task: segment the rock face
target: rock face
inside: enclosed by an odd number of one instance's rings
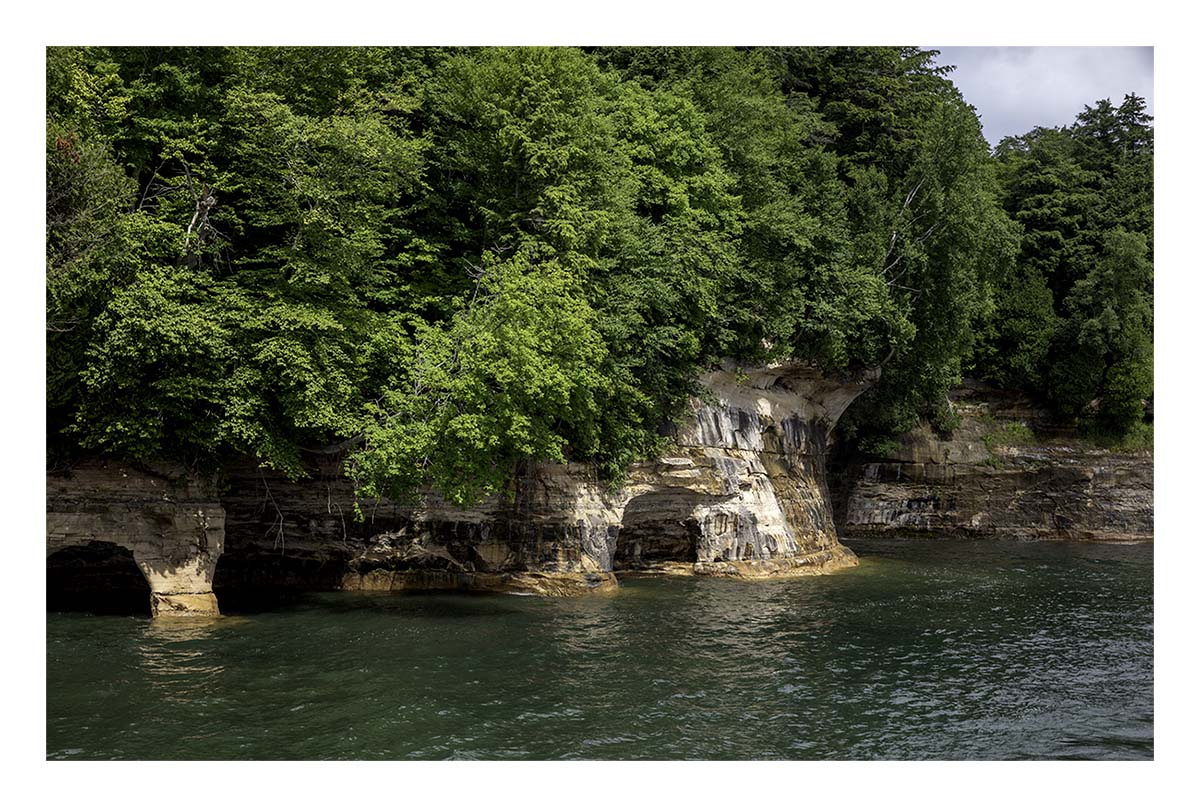
[[[364,519],[355,521],[353,489],[335,461],[313,468],[313,477],[296,483],[248,464],[226,468],[230,491],[221,498],[226,510],[227,551],[217,575],[217,589],[292,587],[365,590],[435,589],[514,591],[547,594],[568,594],[614,587],[611,569],[603,563],[609,536],[601,505],[589,498],[595,491],[583,466],[536,467],[513,485],[515,496],[491,498],[473,507],[457,507],[429,495],[413,506],[386,501],[361,503]]]
[[[703,381],[716,400],[696,407],[693,418],[675,432],[676,449],[656,462],[636,467],[618,498],[616,542],[612,549],[612,567],[618,570],[672,571],[753,577],[804,574],[856,564],[855,557],[838,542],[825,479],[825,457],[829,435],[844,410],[870,382],[837,382],[799,364],[741,372],[731,369],[708,374]]]
[[[805,366],[790,365],[741,373],[732,368],[708,374],[703,380],[713,400],[696,403],[693,417],[674,433],[675,448],[656,461],[634,466],[622,486],[612,490],[599,481],[590,467],[579,464],[530,466],[514,480],[507,496],[496,496],[473,507],[457,507],[428,495],[415,507],[389,502],[363,502],[364,522],[353,520],[353,492],[335,461],[313,468],[313,478],[296,483],[249,465],[227,468],[230,492],[221,498],[227,514],[227,551],[217,575],[218,588],[292,586],[304,581],[324,587],[369,590],[437,588],[559,594],[609,590],[616,586],[615,571],[766,577],[818,573],[856,564],[855,556],[838,542],[824,476],[826,438],[843,411],[869,384],[869,380],[835,381]]]
[[[910,432],[887,457],[839,459],[832,501],[826,480],[827,444],[838,418],[871,380],[832,380],[801,364],[743,371],[730,367],[704,377],[708,394],[673,433],[673,447],[657,460],[633,466],[620,488],[605,486],[587,465],[532,465],[514,478],[508,491],[472,507],[454,506],[430,494],[414,504],[362,501],[363,520],[354,519],[354,495],[336,457],[313,463],[311,477],[296,483],[247,461],[224,467],[219,485],[174,466],[137,467],[110,461],[90,461],[47,478],[47,553],[51,587],[84,603],[119,590],[149,602],[153,615],[214,615],[217,597],[271,588],[380,590],[452,589],[562,595],[614,589],[617,573],[699,574],[756,578],[822,573],[858,562],[838,540],[834,511],[844,534],[854,537],[901,534],[1126,541],[1151,539],[1153,532],[1153,458],[1098,450],[1065,438],[1031,440],[1030,425],[1044,438],[1049,433],[1041,413],[1018,397],[970,384],[951,396],[963,423],[946,440],[924,427]]]
[[[103,542],[128,549],[149,583],[154,613],[216,613],[214,586],[220,595],[270,588],[379,590],[457,589],[561,595],[614,589],[616,572],[701,574],[758,578],[819,573],[857,564],[855,556],[838,542],[824,474],[828,436],[842,413],[871,380],[837,381],[799,364],[740,372],[733,367],[704,377],[710,399],[695,402],[692,417],[674,432],[674,448],[658,460],[634,466],[620,488],[604,486],[587,465],[532,465],[514,479],[508,491],[472,507],[454,506],[430,494],[415,504],[361,501],[363,520],[354,519],[354,494],[335,457],[313,463],[310,478],[296,482],[247,462],[224,467],[220,492],[190,476],[135,471],[114,463],[86,464],[48,482],[48,552]]]
[[[56,560],[69,559],[130,556],[148,583],[151,613],[156,616],[216,615],[219,611],[212,585],[216,563],[222,552],[224,537],[224,511],[209,485],[177,466],[162,465],[152,469],[136,469],[124,463],[92,462],[76,466],[68,473],[47,476],[47,553],[52,570]]]
[[[1149,454],[1123,454],[1097,449],[1048,426],[1044,415],[1021,397],[971,383],[951,395],[962,425],[946,440],[923,426],[903,436],[897,449],[884,458],[852,458],[833,472],[836,506],[843,534],[851,538],[885,535],[936,536],[955,535],[1020,539],[1088,540],[1122,542],[1153,539],[1153,459]]]

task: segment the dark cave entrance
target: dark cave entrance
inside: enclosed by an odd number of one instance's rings
[[[276,550],[231,551],[228,545],[216,566],[213,581],[213,589],[220,603],[223,613],[253,613],[272,609],[286,603],[302,599],[310,592],[339,590],[347,568],[344,560],[333,558],[318,558],[307,555]]]
[[[49,555],[47,559],[47,610],[55,612],[85,612],[93,614],[151,616],[150,587],[129,549],[107,542],[91,541],[86,544],[64,548]]]
[[[697,502],[694,496],[681,495],[677,492],[652,492],[635,497],[626,505],[613,557],[613,571],[647,570],[668,562],[693,563],[697,561],[701,530],[700,524],[691,514]]]

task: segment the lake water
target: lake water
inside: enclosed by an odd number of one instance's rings
[[[50,613],[47,621],[48,751],[50,759],[1146,759],[1153,757],[1153,666],[1152,547],[988,541],[848,541],[863,559],[860,568],[824,577],[758,583],[686,578],[624,579],[619,593],[566,600],[527,597],[341,593],[315,594],[184,627],[132,617]]]

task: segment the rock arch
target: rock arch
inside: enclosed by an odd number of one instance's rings
[[[47,481],[47,557],[66,551],[81,553],[94,544],[108,544],[127,551],[147,582],[151,616],[210,616],[220,613],[211,585],[224,542],[224,509],[206,495],[207,489],[199,480],[177,469],[154,472],[113,463],[96,462],[72,468],[69,474],[51,475]]]
[[[742,372],[735,368],[709,373],[703,382],[716,401],[697,404],[692,417],[674,431],[674,447],[667,456],[635,467],[612,510],[621,525],[611,555],[612,569],[660,567],[664,571],[678,571],[689,562],[694,573],[754,577],[805,574],[856,564],[855,556],[838,542],[825,476],[825,458],[830,433],[846,407],[872,382],[870,377],[843,380],[831,378],[804,364],[786,364]]]

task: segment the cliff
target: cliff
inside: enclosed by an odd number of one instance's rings
[[[564,594],[613,588],[617,571],[768,577],[819,572],[854,564],[856,559],[838,542],[823,473],[827,438],[838,417],[869,382],[830,380],[804,366],[794,365],[744,373],[731,370],[714,371],[703,379],[710,401],[696,401],[690,419],[674,431],[673,448],[657,460],[633,466],[621,487],[609,488],[587,464],[531,465],[513,481],[510,490],[471,507],[457,507],[429,494],[415,507],[387,501],[363,503],[365,522],[353,521],[353,492],[335,460],[314,469],[313,479],[295,482],[248,465],[227,468],[230,492],[221,499],[227,514],[226,551],[217,583],[242,587],[289,586],[304,578],[332,588],[367,589],[449,588]]]
[[[151,614],[208,615],[219,613],[212,586],[216,563],[223,550],[225,514],[210,480],[199,478],[181,466],[164,463],[138,468],[122,463],[95,461],[77,465],[68,473],[52,473],[47,478],[47,547],[50,595],[76,601],[101,598],[106,592],[119,595],[133,588],[148,588]],[[87,575],[88,568],[105,570],[98,575]],[[144,582],[129,570],[135,565]]]
[[[1149,540],[1153,538],[1153,459],[1150,452],[1124,453],[1100,449],[1050,424],[1047,416],[1022,396],[970,382],[952,393],[951,401],[961,422],[951,436],[940,436],[924,425],[902,436],[894,450],[881,457],[839,457],[833,476],[837,517],[844,536],[858,538],[884,535],[993,537],[1025,540],[1048,539],[1123,542]]]
[[[616,572],[691,574],[762,578],[819,573],[856,564],[855,556],[838,542],[825,475],[827,440],[843,410],[870,384],[870,379],[831,380],[806,365],[792,364],[743,372],[732,366],[705,376],[706,400],[695,400],[690,418],[673,431],[673,448],[657,460],[633,466],[621,487],[605,486],[587,465],[531,465],[514,479],[509,490],[471,507],[453,506],[431,494],[412,504],[384,501],[363,503],[364,520],[355,521],[353,491],[336,458],[312,466],[310,478],[294,482],[247,461],[226,466],[219,491],[194,480],[173,482],[114,463],[88,464],[56,479],[48,494],[48,552],[88,545],[127,547],[154,590],[156,614],[190,596],[275,588],[390,590],[441,588],[559,595],[613,589]],[[215,599],[199,611],[215,612]]]

